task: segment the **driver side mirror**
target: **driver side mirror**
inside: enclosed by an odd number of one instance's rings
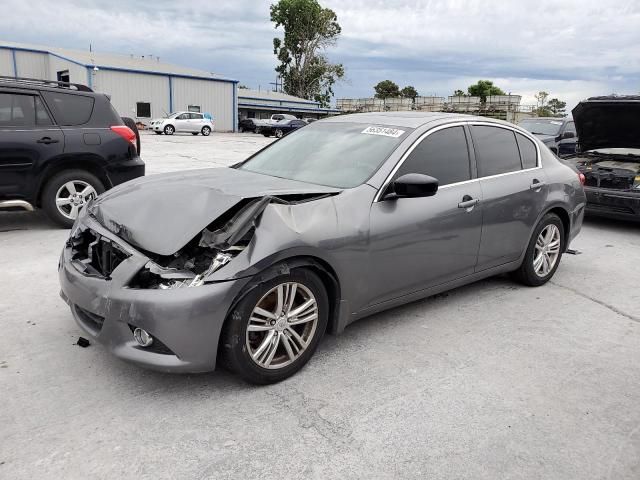
[[[383,198],[387,199],[396,198],[414,198],[427,197],[435,195],[438,189],[438,179],[427,175],[414,173],[410,173],[401,176],[392,182],[388,187]]]

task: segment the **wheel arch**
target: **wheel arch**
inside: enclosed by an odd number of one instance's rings
[[[37,208],[42,206],[41,199],[45,186],[52,177],[64,171],[77,169],[86,171],[96,176],[102,183],[106,190],[114,187],[108,177],[104,168],[104,162],[101,158],[96,156],[68,157],[63,156],[56,159],[48,164],[39,176],[39,180],[37,186],[34,196]]]
[[[238,303],[249,291],[279,275],[286,274],[292,269],[301,268],[308,268],[318,275],[326,290],[329,303],[329,316],[327,326],[327,332],[333,334],[338,333],[342,330],[340,319],[341,315],[348,314],[348,312],[343,312],[342,292],[339,278],[334,268],[325,260],[319,257],[311,255],[296,255],[290,257],[274,259],[272,263],[259,272],[255,274],[252,278],[237,294],[229,307],[228,314],[230,314]]]

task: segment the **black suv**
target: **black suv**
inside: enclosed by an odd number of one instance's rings
[[[119,116],[105,94],[95,93],[88,86],[55,81],[0,77],[0,208],[33,210],[34,206],[42,208],[54,222],[66,227],[71,226],[84,204],[107,189],[134,178],[144,175],[145,166],[139,155],[139,139],[135,125],[131,119],[124,119]]]

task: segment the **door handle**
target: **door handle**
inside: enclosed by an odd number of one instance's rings
[[[474,199],[467,195],[465,195],[460,203],[458,203],[458,208],[470,209],[472,208],[479,203],[479,199]]]
[[[530,188],[532,190],[538,190],[545,185],[545,182],[537,181],[539,180],[534,180],[530,185],[529,189]]]
[[[38,140],[37,139],[37,143],[47,144],[58,143],[59,141],[60,140],[49,138],[51,137],[44,137]]]

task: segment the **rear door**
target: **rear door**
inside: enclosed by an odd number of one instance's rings
[[[491,124],[475,124],[471,128],[477,168],[483,201],[483,218],[482,235],[476,270],[480,271],[507,263],[518,259],[528,244],[530,233],[544,205],[548,190],[545,173],[541,167],[538,148],[532,140],[508,127]]]
[[[418,173],[430,175],[438,179],[440,187],[434,196],[422,198],[400,198],[376,201],[372,204],[370,224],[372,281],[370,304],[378,303],[472,274],[476,264],[481,232],[483,206],[479,184],[475,181],[469,156],[467,135],[464,126],[453,126],[432,132],[412,148],[406,159],[391,178],[395,179],[407,173]]]
[[[19,93],[8,90],[0,90],[0,197],[11,198],[24,198],[32,201],[36,186],[36,176],[47,160],[62,153],[64,148],[64,137],[60,128],[54,125],[52,119],[41,98],[37,93],[26,91]]]
[[[203,114],[199,113],[193,113],[193,112],[189,114],[190,116],[189,125],[190,123],[190,130],[193,132],[199,132],[202,128],[204,125],[204,119]]]

